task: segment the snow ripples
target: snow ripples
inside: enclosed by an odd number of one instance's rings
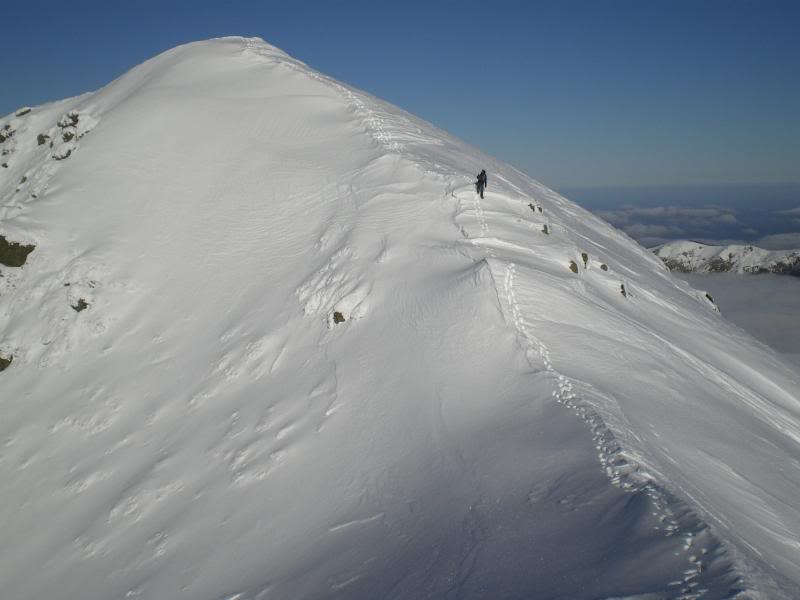
[[[482,244],[490,229],[479,194],[473,194],[472,206],[480,237],[472,237],[462,226],[461,231],[473,246],[480,247],[487,257],[490,269],[504,264],[502,301],[524,351],[527,361],[533,368],[542,370],[554,379],[556,385],[551,395],[555,401],[569,409],[585,423],[591,433],[601,466],[612,484],[630,494],[646,494],[651,501],[652,511],[657,523],[654,528],[668,537],[682,536],[684,541],[682,549],[688,563],[682,577],[669,583],[668,597],[683,600],[693,600],[710,597],[708,585],[712,576],[708,571],[710,561],[724,554],[724,549],[708,528],[683,502],[661,487],[621,445],[611,429],[598,413],[575,389],[581,385],[557,371],[553,364],[548,346],[533,334],[533,326],[526,318],[517,295],[515,282],[518,276],[517,264],[512,261],[504,261],[493,248]],[[744,598],[740,594],[741,578],[735,575],[736,589],[731,597]]]

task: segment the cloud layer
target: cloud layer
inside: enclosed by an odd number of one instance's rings
[[[671,206],[667,205],[648,207],[625,205],[618,209],[596,211],[597,214],[635,239],[646,245],[653,245],[674,239],[706,237],[714,237],[716,233],[739,225],[738,211],[732,208],[715,205],[710,205],[699,207]],[[749,228],[752,234],[757,233],[755,229]]]
[[[626,205],[619,208],[596,210],[596,214],[623,231],[647,247],[678,239],[690,239],[720,245],[750,243],[769,250],[800,248],[800,218],[792,218],[800,215],[800,207],[784,210],[763,212],[755,219],[737,209],[716,205],[693,207],[663,205],[648,207]],[[798,231],[771,233],[763,232],[763,222],[769,218],[783,226],[797,227]],[[759,227],[754,227],[754,219],[758,221]]]
[[[748,243],[774,250],[800,248],[800,184],[776,184],[772,185],[662,186],[631,188],[580,188],[564,191],[567,196],[591,210],[647,247],[678,239],[689,239],[711,244]]]

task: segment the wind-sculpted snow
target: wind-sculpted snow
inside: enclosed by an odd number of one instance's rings
[[[387,103],[321,74],[258,39],[228,38],[182,46],[149,60],[98,92],[15,114],[0,121],[14,131],[8,169],[0,170],[0,236],[34,248],[20,267],[3,266],[0,281],[0,410],[0,501],[0,589],[10,598],[251,600],[273,598],[648,598],[793,598],[800,583],[798,373],[721,317],[705,295],[672,278],[660,260],[602,221],[528,177]],[[477,197],[472,181],[482,167],[490,173],[486,198]]]

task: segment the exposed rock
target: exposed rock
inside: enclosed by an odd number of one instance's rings
[[[73,305],[71,305],[71,308],[77,312],[81,312],[89,307],[89,305],[83,298],[79,299],[77,303]]]
[[[29,254],[35,249],[35,245],[25,245],[13,242],[8,242],[4,236],[0,235],[0,264],[11,267],[20,267],[24,265]]]

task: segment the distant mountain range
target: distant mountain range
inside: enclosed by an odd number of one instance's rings
[[[728,272],[761,274],[770,273],[800,276],[800,250],[786,250],[770,251],[750,245],[733,245],[721,246],[709,245],[687,240],[681,240],[663,244],[652,249],[671,271],[706,273]]]

